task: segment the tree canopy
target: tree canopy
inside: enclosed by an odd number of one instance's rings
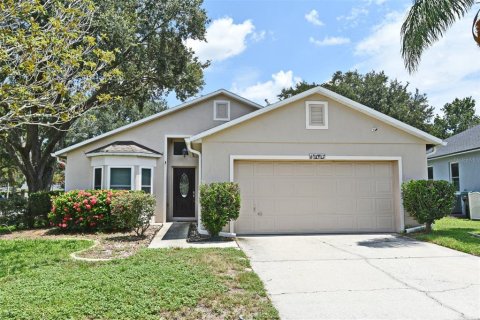
[[[473,126],[480,125],[480,116],[476,115],[475,110],[475,100],[471,97],[467,97],[462,99],[456,98],[452,103],[446,103],[442,109],[443,116],[437,115],[434,120],[432,134],[440,138],[444,139],[468,129]]]
[[[74,68],[79,58],[79,67],[88,70],[88,65],[93,68],[95,75],[91,77],[92,85],[86,90],[80,91],[89,98],[82,101],[80,112],[71,117],[56,122],[43,118],[23,122],[16,126],[10,126],[8,132],[0,140],[0,148],[4,148],[25,176],[30,191],[47,190],[51,183],[56,160],[50,154],[64,145],[67,132],[82,114],[96,107],[108,104],[110,109],[102,109],[106,112],[115,112],[123,108],[140,108],[150,101],[156,101],[173,91],[179,99],[185,99],[197,93],[203,85],[203,70],[209,64],[200,62],[194,55],[193,51],[184,44],[187,39],[205,40],[205,26],[208,20],[201,0],[94,0],[90,4],[89,0],[51,0],[41,1],[19,0],[2,2],[3,7],[7,9],[13,6],[23,9],[21,17],[27,22],[22,24],[25,29],[21,34],[25,42],[41,47],[36,41],[41,38],[36,30],[49,30],[49,24],[58,24],[62,32],[53,32],[47,33],[54,43],[68,43],[72,41],[79,46],[83,44],[91,50],[84,54],[78,54],[77,58],[59,55],[44,55],[44,65],[49,65],[51,58],[63,67],[71,64]],[[76,87],[62,89],[65,99],[55,100],[48,110],[53,118],[61,118],[58,112],[62,108],[75,108],[79,105],[74,97]],[[75,6],[81,19],[75,15],[73,21],[87,19],[80,12],[92,12],[88,16],[88,28],[80,28],[81,23],[73,24],[73,31],[66,22],[58,17],[60,10],[64,3]],[[0,32],[12,36],[11,25],[0,22]],[[35,93],[34,97],[49,92],[51,86],[42,84]],[[8,88],[12,78],[4,76],[1,89]],[[16,74],[21,74],[20,65],[13,64],[8,67]],[[31,67],[36,73],[43,65],[35,60]],[[6,21],[5,12],[2,8],[0,21]],[[49,10],[41,9],[39,14],[38,4],[42,6],[51,6]],[[83,79],[79,78],[74,83],[81,86]],[[73,50],[74,45],[63,48]],[[83,39],[90,39],[85,45]],[[87,2],[88,8],[81,7]],[[7,105],[3,112],[10,110]],[[33,114],[38,114],[33,107]]]
[[[85,108],[90,108],[111,99],[111,95],[103,91],[98,91],[100,87],[107,84],[120,74],[118,69],[110,66],[115,59],[114,51],[101,49],[98,44],[101,39],[90,34],[92,20],[94,15],[94,6],[90,0],[77,0],[65,1],[51,0],[45,1],[5,0],[0,5],[0,132],[25,124],[32,124],[46,126],[54,126],[67,122],[83,113]]]

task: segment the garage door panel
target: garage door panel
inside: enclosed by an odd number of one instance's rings
[[[273,176],[274,172],[274,164],[270,162],[258,162],[254,163],[254,175],[257,176]]]
[[[388,232],[388,231],[393,229],[394,227],[394,221],[393,217],[389,216],[380,216],[382,217],[377,217],[377,228],[380,230]]]
[[[275,214],[282,216],[297,216],[298,213],[309,214],[314,214],[317,203],[316,199],[308,198],[307,199],[303,198],[291,198],[287,199],[277,199],[275,202]]]
[[[276,217],[274,216],[256,216],[254,220],[254,233],[271,233],[276,229],[275,226],[275,221]]]
[[[361,214],[363,213],[367,213],[374,212],[375,210],[375,199],[371,198],[362,198],[357,200],[357,213]]]
[[[315,175],[317,176],[324,177],[333,176],[334,174],[334,165],[332,164],[327,163],[320,165],[319,165],[316,163],[312,163],[312,167],[313,165],[315,169]]]
[[[373,169],[374,171],[372,164],[368,163],[356,163],[355,166],[355,177],[370,178],[373,174]]]
[[[316,174],[316,168],[315,164],[311,162],[307,162],[299,163],[297,162],[294,168],[294,175],[297,176],[315,176]]]
[[[355,176],[354,165],[353,163],[336,163],[334,166],[334,172],[336,176],[340,177],[344,176],[353,177]]]
[[[281,233],[388,232],[395,231],[395,193],[392,162],[343,162],[287,161],[239,161],[235,168],[235,177],[241,187],[242,205],[240,215],[234,230],[239,234],[266,233],[264,234]]]
[[[255,195],[254,184],[254,180],[249,178],[246,178],[239,181],[239,186],[242,197],[251,197]]]
[[[344,178],[337,180],[337,189],[336,187],[337,194],[340,194],[346,196],[351,196],[355,194],[357,188],[355,179],[349,178],[346,179]]]

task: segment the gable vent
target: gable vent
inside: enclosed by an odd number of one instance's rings
[[[313,101],[306,101],[306,129],[328,129],[328,106],[327,102]]]
[[[230,102],[228,101],[215,101],[214,104],[214,120],[229,121],[230,119]]]

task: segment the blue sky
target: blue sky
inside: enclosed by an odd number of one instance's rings
[[[205,72],[205,85],[201,95],[223,87],[264,105],[264,99],[274,102],[281,89],[292,85],[300,79],[320,83],[328,80],[336,70],[345,71],[356,69],[363,72],[384,70],[390,77],[409,82],[412,90],[418,88],[427,94],[432,105],[438,109],[456,97],[474,96],[480,106],[480,50],[471,38],[470,27],[474,12],[454,25],[444,38],[426,52],[417,74],[409,75],[404,69],[400,53],[400,27],[411,0],[274,1],[206,0],[204,6],[211,21],[207,30],[207,42],[187,41],[202,60],[211,60],[212,64]],[[175,99],[169,98],[169,104],[176,104]]]

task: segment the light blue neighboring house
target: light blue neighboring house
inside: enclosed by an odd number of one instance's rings
[[[448,145],[435,147],[432,152],[427,154],[428,172],[428,180],[446,180],[452,182],[456,187],[458,196],[458,203],[455,211],[460,213],[461,209],[460,193],[471,191],[480,191],[480,125],[478,125],[451,137],[445,140]]]

